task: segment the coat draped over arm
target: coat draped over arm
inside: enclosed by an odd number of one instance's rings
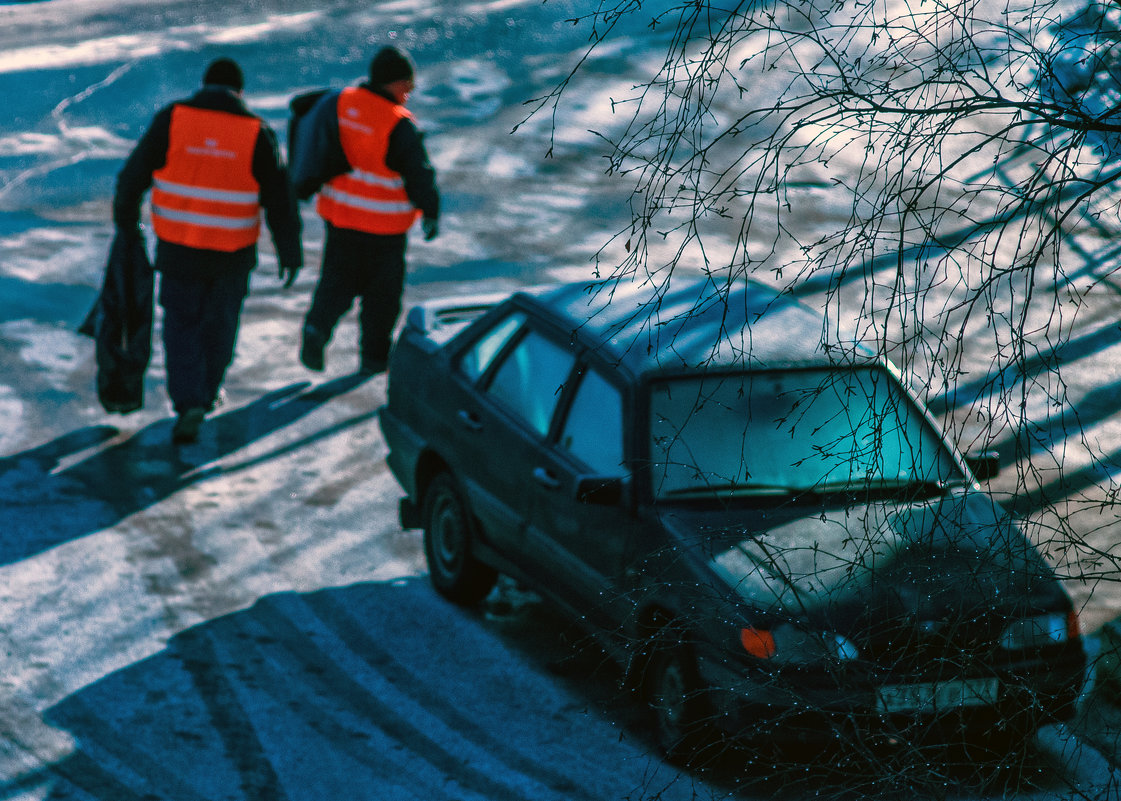
[[[98,297],[78,331],[94,338],[97,370],[96,382],[98,398],[106,412],[126,414],[143,408],[144,378],[151,354],[154,294],[154,275],[141,232],[135,230],[117,233],[111,245],[103,283]]]

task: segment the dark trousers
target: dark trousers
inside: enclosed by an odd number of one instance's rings
[[[204,280],[163,274],[160,280],[159,302],[163,310],[163,337],[167,374],[167,387],[175,412],[181,413],[190,408],[210,409],[216,399],[227,369],[233,358],[243,302],[249,290],[249,270],[229,270]]]
[[[401,310],[401,297],[404,290],[406,235],[377,235],[336,227],[328,224],[321,271],[310,308],[305,319],[305,327],[313,328],[328,341],[338,321],[351,307],[355,300],[359,299],[360,352],[363,363],[388,359],[393,329]]]

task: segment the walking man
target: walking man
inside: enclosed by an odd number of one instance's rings
[[[306,200],[318,191],[317,210],[327,227],[320,277],[303,328],[300,361],[313,372],[325,369],[324,351],[336,325],[357,298],[360,302],[359,373],[372,376],[386,369],[394,325],[400,313],[405,276],[406,233],[420,217],[425,238],[430,241],[438,232],[439,196],[432,167],[419,132],[405,104],[414,86],[414,67],[406,55],[393,47],[384,47],[370,61],[368,82],[324,94],[297,124],[296,142],[292,158],[293,181],[298,199]]]
[[[174,443],[194,442],[206,414],[215,407],[227,368],[232,362],[243,302],[249,290],[249,276],[255,267],[262,209],[274,243],[284,287],[291,286],[303,262],[298,209],[288,176],[280,160],[276,135],[264,121],[249,111],[242,100],[243,74],[235,60],[220,57],[207,66],[200,91],[159,111],[118,175],[113,214],[118,231],[137,231],[143,195],[151,188],[151,220],[157,239],[154,267],[160,274],[159,302],[163,310],[163,335],[169,396],[178,418],[171,433]]]

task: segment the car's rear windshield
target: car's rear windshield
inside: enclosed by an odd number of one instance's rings
[[[652,384],[650,402],[650,459],[654,496],[665,498],[728,492],[739,495],[888,489],[916,484],[940,484],[964,480],[962,472],[943,440],[887,369],[873,366],[718,374],[667,380]]]

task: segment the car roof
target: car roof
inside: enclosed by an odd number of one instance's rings
[[[840,341],[828,339],[825,317],[787,294],[755,281],[718,282],[700,277],[659,284],[620,281],[580,282],[520,293],[521,303],[539,307],[543,314],[579,336],[602,356],[636,374],[690,372],[698,370],[824,366],[855,358],[862,363],[875,360],[867,349],[842,348]]]

